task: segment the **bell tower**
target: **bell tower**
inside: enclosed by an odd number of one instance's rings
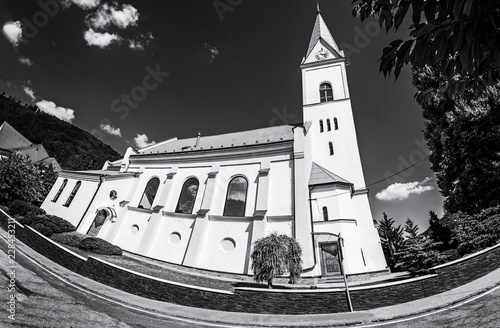
[[[324,20],[318,7],[315,23],[306,54],[300,66],[302,73],[304,134],[303,161],[296,160],[297,172],[307,177],[307,186],[297,185],[296,194],[305,193],[309,208],[309,214],[296,205],[296,217],[309,217],[312,222],[313,251],[319,264],[313,273],[324,276],[339,274],[340,269],[334,265],[339,259],[337,250],[342,247],[343,261],[343,269],[348,275],[370,272],[388,272],[377,231],[374,226],[359,151],[346,71],[346,59],[344,53],[338,46]],[[307,230],[306,223],[296,219],[296,233],[298,241],[305,245],[306,236],[302,232]]]
[[[343,52],[338,46],[324,20],[318,7],[317,15],[312,34],[306,54],[301,64],[303,96],[303,122],[310,122],[311,153],[312,161],[354,184],[354,188],[361,188],[365,186],[359,153],[347,79],[346,66],[346,59]]]

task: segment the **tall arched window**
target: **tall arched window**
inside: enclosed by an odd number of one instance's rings
[[[337,130],[338,130],[338,122],[337,118],[334,118],[334,129]]]
[[[151,209],[154,200],[158,189],[159,187],[160,181],[157,177],[153,177],[155,178],[150,179],[147,184],[142,197],[141,199],[138,207],[141,208],[147,209]]]
[[[324,221],[328,221],[328,210],[326,206],[325,206],[322,208],[323,212],[323,217]]]
[[[334,155],[334,151],[333,144],[332,142],[329,142],[329,147],[330,155]]]
[[[330,83],[322,83],[320,86],[320,102],[334,101],[333,100],[333,91]]]
[[[199,181],[195,178],[190,178],[183,184],[180,195],[175,212],[177,213],[192,214],[193,209],[197,194],[199,186]]]
[[[245,215],[246,200],[248,184],[246,178],[240,176],[234,178],[229,182],[226,200],[223,215],[225,216],[244,217]]]
[[[76,194],[79,189],[81,185],[81,181],[78,181],[73,189],[64,206],[69,207],[73,200],[76,195]]]
[[[327,131],[331,131],[331,124],[330,119],[327,119],[326,123],[327,121]]]
[[[64,179],[62,184],[58,191],[54,197],[52,201],[53,202],[57,202],[57,201],[65,187],[67,185],[68,179]]]
[[[323,120],[321,120],[319,121],[320,127],[320,131],[321,133],[325,131],[324,130]]]

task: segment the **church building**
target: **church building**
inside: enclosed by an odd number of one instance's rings
[[[121,160],[105,163],[101,171],[62,171],[41,207],[48,213],[62,217],[76,226],[79,232],[104,239],[129,252],[179,265],[215,271],[251,275],[251,249],[255,241],[273,232],[293,236],[302,246],[304,277],[336,276],[342,272],[349,276],[384,273],[388,271],[377,231],[374,226],[360,158],[346,72],[346,59],[318,11],[309,45],[301,64],[303,97],[303,124],[277,126],[240,132],[183,139],[173,138],[139,150],[129,147]]]

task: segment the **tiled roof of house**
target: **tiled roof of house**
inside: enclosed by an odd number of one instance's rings
[[[201,136],[199,142],[198,147],[196,147],[197,137],[185,139],[174,139],[151,146],[138,151],[142,154],[147,154],[173,152],[180,152],[213,149],[247,146],[252,145],[273,143],[293,140],[293,125],[283,125],[246,131],[210,136]]]
[[[33,164],[37,164],[41,163],[47,165],[52,164],[55,171],[61,171],[61,168],[58,163],[54,158],[51,158],[45,149],[42,144],[34,144],[20,133],[7,122],[3,122],[0,126],[0,149],[4,150],[3,153],[18,153],[24,156],[28,156]]]
[[[8,123],[4,121],[0,126],[0,148],[9,150],[19,148],[23,148],[32,145],[32,143]]]
[[[342,184],[353,185],[352,183],[333,173],[319,165],[313,162],[312,165],[309,183],[309,185],[316,185],[327,184],[338,183]]]

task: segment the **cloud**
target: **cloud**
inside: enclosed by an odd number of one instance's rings
[[[142,148],[144,148],[152,145],[156,143],[155,141],[148,142],[149,140],[148,136],[145,134],[137,134],[137,135],[134,139],[134,141],[137,147]]]
[[[69,5],[74,4],[76,5],[82,9],[86,10],[94,8],[98,6],[100,6],[99,5],[101,1],[99,0],[65,0],[64,4],[67,6],[71,6]]]
[[[144,50],[144,44],[140,41],[132,40],[128,40],[129,42],[129,48],[136,50]]]
[[[395,183],[391,185],[385,189],[376,194],[376,198],[380,200],[387,201],[398,199],[399,200],[403,200],[408,198],[412,194],[421,194],[427,191],[434,189],[433,186],[425,186],[426,183],[433,179],[427,177],[423,181],[419,182],[399,183]]]
[[[26,94],[33,100],[31,101],[35,100],[36,96],[35,97],[34,92],[30,87],[24,86],[23,85],[23,89]]]
[[[4,35],[8,40],[10,42],[15,46],[17,47],[21,41],[22,39],[22,24],[19,20],[14,22],[8,22],[4,24],[2,31]]]
[[[136,23],[139,18],[139,13],[136,8],[129,4],[123,4],[120,10],[116,3],[113,5],[104,4],[94,13],[86,17],[88,25],[95,29],[104,29],[108,27],[112,24],[122,29],[124,29],[130,26],[136,25]]]
[[[74,114],[74,110],[67,108],[62,107],[58,107],[55,103],[50,101],[43,100],[36,103],[37,107],[42,111],[54,116],[64,121],[70,122],[75,118]]]
[[[20,57],[19,60],[19,62],[28,66],[31,66],[35,63],[29,59],[30,58],[24,57]]]
[[[121,37],[115,34],[95,32],[91,27],[89,30],[84,32],[84,38],[89,46],[97,46],[102,49],[106,48],[112,43],[121,41]]]
[[[208,53],[207,58],[209,63],[213,63],[220,53],[219,52],[217,48],[217,47],[209,45],[208,43],[205,43],[204,46],[207,51],[208,49]]]
[[[107,133],[114,136],[117,136],[122,137],[120,128],[113,128],[111,125],[107,124],[101,124],[100,126],[101,130],[102,130]]]

